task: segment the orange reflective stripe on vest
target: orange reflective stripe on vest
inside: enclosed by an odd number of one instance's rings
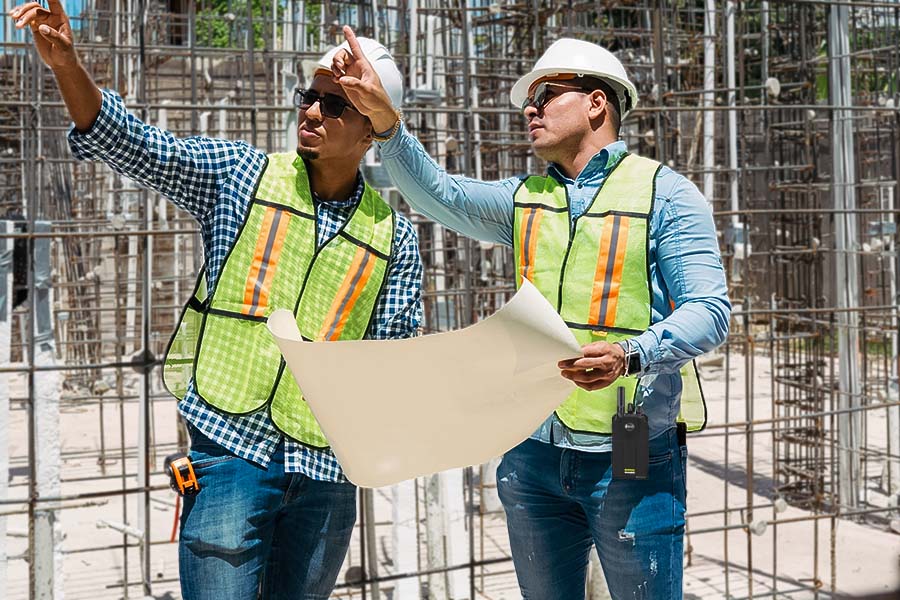
[[[347,319],[352,310],[361,292],[365,287],[376,263],[376,256],[360,246],[357,250],[350,268],[347,273],[337,294],[322,328],[319,334],[319,340],[335,340],[339,339]]]
[[[258,237],[252,262],[248,274],[244,295],[244,306],[241,313],[253,316],[263,316],[268,302],[269,292],[288,227],[291,214],[271,207],[267,207]]]
[[[543,216],[543,209],[531,207],[525,209],[525,214],[523,218],[521,237],[524,241],[521,259],[520,270],[523,278],[533,280],[533,274],[534,254],[536,249],[538,236],[537,232],[540,226],[540,222]]]
[[[600,244],[600,252],[593,284],[589,323],[594,325],[601,324],[607,327],[613,327],[615,322],[617,303],[623,274],[629,227],[629,217],[618,215],[607,215],[604,219],[603,235]]]

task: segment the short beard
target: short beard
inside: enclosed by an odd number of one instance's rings
[[[319,158],[320,154],[318,150],[299,147],[298,146],[297,151],[298,155],[305,160],[315,160]]]

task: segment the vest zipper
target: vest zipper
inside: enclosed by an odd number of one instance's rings
[[[577,224],[578,218],[572,220],[571,215],[571,209],[569,205],[568,191],[566,191],[566,195],[567,205],[569,209],[568,214],[571,225],[570,226],[569,237],[565,254],[563,259],[559,278],[558,291],[557,312],[561,314],[562,308],[562,299],[564,278],[567,262],[574,240],[574,235]]]

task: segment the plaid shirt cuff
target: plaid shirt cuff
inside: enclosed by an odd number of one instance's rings
[[[109,149],[115,145],[125,127],[127,112],[123,101],[119,95],[105,88],[102,92],[102,102],[100,112],[90,128],[84,132],[77,131],[73,123],[68,132],[68,140],[71,151],[74,157],[80,160],[94,160],[100,157],[102,152],[108,153]]]

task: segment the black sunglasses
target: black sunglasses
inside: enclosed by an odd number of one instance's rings
[[[567,91],[579,91],[583,93],[589,93],[589,90],[579,86],[549,82],[541,82],[535,89],[534,93],[530,96],[526,98],[521,107],[523,112],[531,105],[540,113],[547,104],[554,98]],[[558,93],[552,88],[561,88],[562,92]]]
[[[351,103],[337,95],[328,93],[321,94],[314,90],[298,88],[294,90],[293,103],[296,108],[305,110],[309,108],[318,101],[323,116],[330,118],[340,118],[346,108],[359,112]]]

